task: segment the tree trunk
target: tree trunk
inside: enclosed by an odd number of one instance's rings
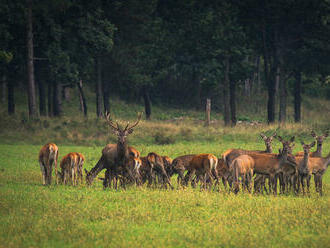
[[[294,116],[295,122],[300,122],[301,120],[301,72],[299,71],[298,70],[295,74],[295,82],[294,99]]]
[[[110,96],[110,88],[109,81],[108,83],[104,83],[103,86],[103,96],[104,112],[106,113],[110,113],[110,100],[109,102]]]
[[[6,77],[7,76],[3,75],[2,80],[2,90],[1,103],[4,104],[5,104],[6,98],[6,84],[7,82]]]
[[[61,90],[61,84],[55,81],[54,83],[53,94],[53,115],[56,116],[60,116],[62,113],[62,107]]]
[[[279,112],[279,122],[281,123],[285,123],[286,121],[286,110],[287,102],[286,104],[287,96],[287,81],[283,76],[281,77],[280,78],[280,82],[279,80],[280,87]]]
[[[37,117],[38,113],[37,114],[36,99],[35,83],[34,74],[34,63],[33,58],[34,60],[33,49],[33,39],[32,18],[32,0],[27,0],[28,9],[27,22],[27,48],[28,52],[27,61],[28,83],[28,98],[29,116],[32,117]]]
[[[224,92],[224,120],[225,126],[228,126],[230,123],[230,92],[229,77],[230,63],[228,57],[225,61],[225,75],[223,88]]]
[[[236,83],[235,81],[231,81],[230,84],[230,103],[231,119],[231,125],[234,126],[235,126],[237,122],[236,115]]]
[[[211,99],[207,98],[206,103],[206,125],[209,126],[210,124],[210,120],[211,104]]]
[[[49,117],[53,116],[52,102],[53,102],[52,94],[53,94],[52,92],[53,86],[51,82],[49,80],[48,85],[48,92],[47,90],[48,98],[47,96],[48,100],[48,105],[47,103],[48,107],[47,105],[48,109],[48,115]]]
[[[38,81],[39,97],[39,111],[41,116],[46,116],[46,104],[45,89],[44,84],[41,78],[41,76]]]
[[[13,82],[9,82],[9,80],[7,84],[8,94],[8,114],[11,115],[15,113],[15,108],[14,91],[14,87]]]
[[[87,117],[87,106],[86,101],[82,87],[82,80],[80,80],[77,85],[78,85],[79,95],[81,110],[84,114],[85,117]]]
[[[147,86],[144,86],[142,90],[143,92],[143,96],[145,108],[146,118],[148,120],[150,120],[151,112],[151,106],[149,94]]]
[[[101,58],[97,56],[96,61],[97,81],[96,86],[96,109],[97,117],[102,117],[102,95],[103,97],[102,90],[102,73],[101,62]]]

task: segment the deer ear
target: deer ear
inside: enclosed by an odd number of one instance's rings
[[[315,145],[315,141],[313,141],[310,145],[310,147],[314,147]]]
[[[130,134],[133,133],[134,130],[132,129],[130,129],[127,131],[129,135]]]
[[[275,136],[281,143],[283,140],[281,136]]]
[[[271,136],[273,137],[276,137],[277,136],[277,132],[273,132],[275,133]]]
[[[304,145],[304,143],[305,142],[301,141],[301,145]]]
[[[316,134],[312,129],[311,133],[312,137],[316,138]]]
[[[324,138],[328,137],[329,133],[329,130],[328,130],[324,133],[323,137],[324,135]]]
[[[290,142],[294,142],[295,138],[295,136],[293,136],[290,140]]]

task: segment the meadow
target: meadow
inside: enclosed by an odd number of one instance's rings
[[[310,195],[256,195],[241,192],[237,195],[227,193],[221,185],[220,192],[202,191],[198,188],[176,189],[176,178],[172,178],[175,190],[168,190],[134,186],[116,191],[112,189],[103,190],[101,180],[95,180],[92,186],[88,188],[85,184],[74,187],[61,185],[42,186],[42,179],[37,159],[39,150],[43,144],[53,140],[59,147],[60,158],[69,152],[78,151],[86,156],[85,168],[89,170],[95,165],[105,144],[116,141],[116,137],[110,133],[104,121],[93,118],[72,117],[66,116],[56,119],[41,118],[37,120],[26,120],[22,113],[14,117],[3,115],[0,124],[0,247],[192,247],[330,247],[330,174],[328,170],[324,176],[324,196],[320,197],[315,191],[313,183]],[[177,110],[170,110],[161,118],[161,108],[152,122],[142,121],[129,138],[129,144],[137,148],[143,156],[152,151],[174,158],[184,154],[209,152],[219,156],[228,148],[264,149],[264,145],[259,135],[260,131],[270,134],[276,130],[281,135],[286,138],[296,135],[296,144],[294,152],[301,151],[300,140],[311,142],[310,130],[314,128],[317,134],[329,127],[329,115],[321,114],[303,124],[288,124],[284,126],[243,123],[234,128],[223,127],[221,120],[213,121],[210,127],[204,127],[202,119],[204,113],[195,111],[189,113]],[[124,115],[120,114],[120,109],[115,113],[122,124],[128,119],[134,120],[136,111],[141,110],[141,106],[137,105]],[[323,156],[330,152],[330,138],[324,142]],[[280,142],[274,141],[274,151],[281,147]],[[306,116],[312,116],[316,113],[306,111]],[[325,111],[329,114],[329,106],[325,103]],[[220,115],[212,115],[213,119]]]

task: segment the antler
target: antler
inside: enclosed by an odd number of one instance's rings
[[[124,130],[130,130],[134,128],[136,126],[137,126],[141,119],[143,111],[142,113],[141,111],[138,115],[138,118],[136,122],[131,126],[129,126],[129,121]]]
[[[267,137],[262,133],[260,133],[261,138],[265,140]]]
[[[119,130],[120,128],[118,122],[116,122],[117,126],[117,128],[112,121],[110,119],[110,113],[106,112],[105,114],[105,118],[109,126],[113,128],[115,130]]]

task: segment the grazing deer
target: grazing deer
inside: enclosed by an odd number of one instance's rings
[[[218,177],[222,179],[222,182],[226,190],[227,188],[227,184],[229,181],[230,174],[229,169],[226,165],[223,158],[221,157],[222,158],[218,158],[218,161],[216,169]],[[216,188],[216,187],[219,182],[218,180],[217,180],[214,187]]]
[[[151,172],[154,178],[153,172],[155,172],[162,184],[163,185],[161,186],[166,188],[167,184],[173,189],[173,187],[167,174],[165,169],[164,162],[164,158],[153,152],[152,152],[147,155],[147,160],[151,168]],[[165,158],[165,160],[167,164],[167,160]]]
[[[178,188],[180,184],[183,184],[184,178],[184,173],[186,169],[187,169],[191,161],[196,155],[197,154],[188,154],[190,155],[186,155],[180,156],[176,158],[172,161],[172,164],[173,174],[178,174],[177,180]]]
[[[247,188],[250,193],[251,191],[251,183],[253,175],[254,163],[254,162],[253,158],[248,155],[240,155],[240,156],[234,159],[230,166],[229,170],[233,180],[233,190],[236,195],[239,191],[239,177],[241,177],[242,185]]]
[[[317,150],[309,154],[309,157],[322,157],[322,147],[324,140],[328,137],[329,133],[329,130],[326,131],[323,135],[317,136],[316,134],[312,129],[311,133],[312,137],[314,137],[317,143]],[[304,151],[302,151],[297,153],[296,152],[296,156],[304,156]]]
[[[212,154],[198,154],[200,155],[195,155],[190,162],[188,168],[187,167],[188,172],[185,178],[185,185],[188,185],[189,182],[193,177],[196,173],[197,178],[201,176],[203,177],[203,185],[206,190],[206,182],[208,178],[210,181],[210,186],[212,186],[213,180],[213,174],[218,181],[218,177],[216,169],[218,161],[217,157]]]
[[[78,174],[80,159],[78,153],[72,152],[63,157],[60,164],[61,172],[60,171],[58,172],[60,180],[63,184],[67,184],[69,180],[70,178],[72,182],[72,185],[77,185],[78,178]]]
[[[121,128],[116,121],[116,125],[110,120],[110,116],[108,113],[106,116],[106,120],[108,124],[117,136],[117,144],[109,144],[103,148],[101,157],[95,166],[94,166],[89,173],[86,169],[86,184],[91,185],[94,179],[101,170],[105,169],[110,171],[106,172],[107,176],[118,178],[118,176],[122,176],[125,179],[130,178],[133,182],[136,179],[133,175],[132,171],[129,168],[129,160],[133,158],[137,157],[141,154],[134,148],[128,146],[127,141],[127,136],[133,132],[133,128],[138,125],[141,119],[142,113],[138,115],[137,121],[131,126],[128,122],[125,128]],[[111,181],[111,178],[108,179]],[[125,186],[125,183],[122,185]]]
[[[56,184],[57,182],[58,174],[57,169],[58,149],[58,147],[53,143],[48,143],[43,146],[40,150],[39,155],[39,159],[38,157],[40,168],[42,173],[43,181],[43,185],[49,185],[51,184],[52,176],[52,169],[53,163],[55,164],[55,168]]]

